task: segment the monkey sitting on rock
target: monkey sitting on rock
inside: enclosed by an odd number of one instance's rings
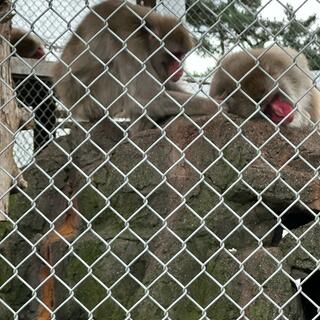
[[[214,74],[211,84],[210,95],[228,111],[246,118],[255,113],[258,115],[257,111],[260,106],[262,112],[274,122],[297,128],[303,128],[319,122],[320,118],[320,94],[318,88],[315,87],[313,82],[307,59],[304,55],[290,48],[282,48],[276,45],[270,48],[257,48],[251,49],[246,52],[242,52],[232,53],[222,58],[218,68]]]
[[[74,118],[79,119],[96,121],[100,118],[120,114],[134,122],[129,128],[131,134],[155,126],[158,120],[177,115],[183,112],[189,116],[210,114],[216,110],[216,105],[211,99],[192,95],[181,89],[176,83],[182,75],[183,71],[181,63],[185,56],[193,47],[193,40],[179,20],[174,17],[161,15],[146,7],[119,0],[107,0],[92,8],[90,13],[84,18],[64,48],[60,61],[56,66],[54,76],[58,96],[66,107],[70,109]]]

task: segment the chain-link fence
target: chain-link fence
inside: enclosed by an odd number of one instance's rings
[[[148,1],[152,9],[136,5],[136,1],[45,0],[14,0],[10,12],[2,20],[4,26],[10,13],[14,13],[11,43],[3,38],[2,47],[10,46],[12,85],[4,70],[8,61],[0,47],[2,91],[0,110],[0,320],[136,319],[141,320],[174,319],[193,320],[274,319],[303,320],[320,319],[319,222],[320,115],[319,68],[319,1],[240,1],[179,0]],[[6,120],[11,117],[19,117],[20,125],[10,126]],[[14,42],[16,28],[23,28],[23,36]],[[32,116],[20,121],[21,110]]]

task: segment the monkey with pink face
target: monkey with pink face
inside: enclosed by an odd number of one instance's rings
[[[20,28],[13,27],[11,31],[10,43],[14,46],[18,55],[19,56],[24,58],[41,59],[45,54],[44,47],[41,41],[37,37],[26,31]]]
[[[73,117],[78,119],[95,120],[108,116],[114,117],[118,114],[129,118],[136,123],[130,127],[131,134],[154,126],[158,120],[177,115],[181,113],[182,107],[188,116],[209,114],[214,112],[216,105],[213,101],[184,92],[176,83],[183,73],[181,62],[194,45],[189,33],[175,17],[161,15],[145,7],[131,4],[127,1],[117,0],[108,0],[94,6],[78,27],[64,48],[60,61],[56,66],[54,72],[54,78],[58,95],[64,105],[71,110]]]
[[[56,124],[56,118],[54,113],[55,109],[55,101],[48,87],[51,85],[50,81],[46,79],[39,81],[38,77],[36,77],[29,75],[26,77],[14,75],[14,80],[18,102],[21,107],[25,105],[33,108],[35,122],[34,135],[34,150],[42,149],[50,140],[50,132],[53,132]],[[30,32],[19,28],[13,27],[11,31],[10,43],[14,48],[13,53],[21,58],[38,59],[44,58],[45,54],[44,46],[41,40]]]
[[[320,96],[319,89],[315,87],[306,57],[302,54],[290,48],[282,48],[276,45],[270,48],[256,48],[245,51],[230,54],[222,58],[218,67],[214,74],[211,84],[210,95],[228,111],[246,118],[253,114],[259,115],[259,109],[274,122],[284,124],[290,127],[303,128],[319,122],[320,118]]]

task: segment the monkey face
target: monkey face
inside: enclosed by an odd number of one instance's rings
[[[286,54],[281,49],[276,48],[265,51],[265,49],[252,49],[249,54],[245,52],[240,52],[228,55],[222,60],[219,67],[216,71],[211,84],[210,95],[214,98],[228,111],[245,118],[263,113],[275,123],[287,124],[291,124],[295,118],[294,111],[295,103],[299,102],[298,109],[303,111],[304,107],[310,101],[308,97],[301,99],[312,85],[309,78],[301,71],[301,67],[307,70],[307,63],[304,58],[299,60],[300,65],[299,68],[289,68],[295,63],[293,59]]]
[[[272,90],[276,88],[268,87],[272,89],[268,91],[265,86],[260,87],[258,82],[257,87],[253,92],[250,92],[250,87],[246,86],[246,82],[242,83],[238,88],[234,86],[233,91],[229,92],[224,92],[216,99],[221,102],[226,111],[237,115],[243,118],[248,118],[254,114],[254,118],[262,115],[258,110],[262,112],[267,116],[275,123],[279,123],[288,124],[292,122],[294,117],[293,114],[293,107],[291,102],[277,90]]]
[[[188,51],[192,48],[194,44],[192,39],[185,28],[181,25],[177,24],[172,25],[172,20],[168,20],[168,24],[161,28],[154,28],[157,37],[149,37],[149,43],[152,54],[151,59],[152,66],[156,71],[161,81],[164,82],[168,80],[176,82],[180,79],[183,74],[183,69],[181,61],[183,60]]]
[[[254,117],[261,116],[260,110],[274,122],[279,123],[288,124],[293,121],[293,110],[292,103],[282,94],[285,90],[279,90],[277,86],[277,81],[273,79],[271,75],[257,67],[254,66],[250,69],[248,64],[246,69],[242,68],[229,68],[226,70],[222,67],[218,69],[213,78],[210,95],[223,105],[221,106],[228,112],[238,115],[243,118],[248,118],[254,114]]]
[[[184,59],[186,52],[184,52],[178,48],[175,50],[170,51],[166,48],[162,48],[151,57],[151,63],[153,68],[156,72],[161,82],[165,82],[169,80],[175,82],[179,80],[183,74],[183,67],[181,61]]]
[[[37,59],[41,59],[45,54],[44,48],[41,46],[39,46],[36,50],[32,57],[32,58]]]
[[[167,54],[164,56],[161,64],[162,70],[160,73],[163,74],[162,81],[166,81],[168,79],[175,82],[179,80],[183,74],[184,71],[182,66],[181,61],[184,58],[185,54],[179,52],[175,52],[173,53]]]
[[[278,93],[272,99],[265,109],[264,112],[273,122],[278,123],[282,122],[284,124],[288,124],[292,122],[294,118],[292,104],[281,97]]]

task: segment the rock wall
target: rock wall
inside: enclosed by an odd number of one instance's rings
[[[318,240],[320,197],[320,187],[317,173],[320,157],[319,134],[285,129],[278,130],[264,120],[248,121],[239,130],[240,118],[217,115],[214,119],[200,118],[194,123],[182,117],[166,125],[166,135],[155,129],[143,132],[129,140],[118,127],[106,122],[90,130],[90,135],[75,127],[71,135],[58,139],[42,152],[25,174],[30,186],[24,193],[11,194],[11,216],[14,223],[7,222],[0,225],[1,252],[0,259],[0,303],[1,320],[12,319],[13,310],[19,313],[19,319],[50,319],[50,312],[54,311],[57,320],[88,319],[91,311],[95,320],[112,320],[129,318],[143,320],[158,320],[167,316],[171,319],[193,320],[202,318],[230,320],[246,316],[251,319],[311,319],[316,311],[305,295],[320,303],[311,284],[317,283]]]

